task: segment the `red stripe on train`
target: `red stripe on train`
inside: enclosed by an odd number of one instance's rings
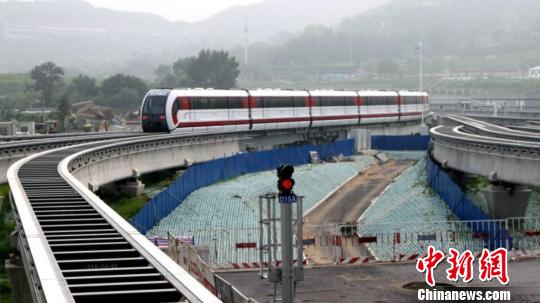
[[[250,124],[250,120],[227,120],[207,121],[185,122],[180,122],[179,127],[198,127],[219,126],[242,125],[246,125]],[[375,118],[394,117],[400,115],[397,113],[382,113],[380,114],[355,115],[333,116],[313,116],[313,121],[343,120],[356,119],[360,118],[363,119]],[[308,122],[312,119],[308,116],[304,117],[272,118],[257,119],[253,119],[252,123],[255,124],[276,123],[299,122]],[[412,116],[422,114],[419,112],[413,112],[409,113],[401,113],[401,116]]]

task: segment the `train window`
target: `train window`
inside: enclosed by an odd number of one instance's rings
[[[144,104],[143,110],[143,114],[163,114],[165,113],[165,109],[166,103],[168,97],[166,96],[148,96],[145,101]]]
[[[293,97],[294,106],[295,108],[302,107],[306,107],[309,105],[306,102],[306,101],[305,97]]]
[[[195,110],[200,110],[221,109],[228,109],[227,98],[219,97],[192,97],[191,99],[190,97],[191,103],[191,108]]]
[[[266,108],[280,108],[293,107],[292,99],[289,97],[262,97],[265,109]]]
[[[416,97],[407,96],[405,97],[404,98],[404,102],[407,106],[408,105],[416,104]]]
[[[178,112],[179,111],[181,99],[180,98],[178,98],[176,99],[175,100],[173,104],[172,111],[173,115],[174,114]]]
[[[370,106],[387,106],[387,105],[395,103],[396,102],[392,102],[392,97],[379,96],[373,97],[364,97],[363,100],[364,100],[364,104]]]
[[[243,98],[241,97],[228,97],[228,107],[231,109],[240,109],[244,108],[243,103]]]
[[[194,110],[200,110],[207,109],[208,107],[208,102],[206,98],[192,97],[190,98],[191,104],[191,109]]]
[[[336,107],[345,106],[345,98],[343,97],[321,97],[320,100],[321,106],[328,107]]]
[[[208,99],[209,105],[208,103],[209,108],[207,109],[228,109],[228,101],[226,97],[216,97],[212,98],[210,98]]]
[[[348,106],[357,106],[356,97],[345,97],[345,105]]]

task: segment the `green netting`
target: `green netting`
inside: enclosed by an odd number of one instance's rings
[[[208,247],[211,252],[210,257],[217,263],[235,261],[254,261],[258,259],[258,254],[255,249],[247,250],[238,250],[234,248],[234,243],[247,242],[257,242],[258,212],[258,199],[259,195],[275,191],[277,178],[274,171],[248,174],[199,189],[190,194],[174,211],[162,220],[148,232],[146,236],[166,236],[168,231],[178,236],[195,236],[195,244],[199,246]],[[325,163],[296,166],[294,176],[296,181],[295,194],[304,196],[304,211],[307,211],[342,183],[377,162],[373,156],[354,156],[348,162]]]

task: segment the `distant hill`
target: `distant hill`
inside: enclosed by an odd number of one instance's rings
[[[248,26],[250,42],[267,41],[271,38],[276,38],[277,33],[302,31],[309,24],[321,24],[330,25],[338,23],[343,17],[350,16],[392,1],[390,0],[268,0],[259,3],[248,5],[231,7],[205,20],[189,25],[185,32],[190,41],[205,43],[215,46],[233,46],[246,40],[244,32],[246,17]]]
[[[120,12],[94,7],[82,1],[58,0],[60,1],[14,2],[0,2],[0,44],[0,58],[0,71],[26,71],[33,66],[47,60],[51,60],[65,67],[95,74],[106,73],[115,69],[120,69],[126,61],[135,58],[158,56],[169,44],[170,48],[181,47],[180,33],[186,24],[170,22],[160,17],[149,14]]]
[[[0,72],[23,72],[44,61],[51,60],[73,72],[83,72],[95,75],[103,75],[119,72],[127,72],[148,77],[159,63],[171,62],[182,56],[193,54],[202,48],[211,47],[225,49],[244,41],[244,20],[247,15],[250,31],[250,41],[267,40],[281,32],[299,31],[310,23],[333,23],[345,16],[349,16],[390,0],[334,0],[330,2],[326,0],[268,0],[252,5],[232,7],[205,20],[195,23],[171,22],[165,19],[151,14],[122,12],[100,8],[96,8],[81,0],[49,0],[32,2],[22,1],[0,1]]]
[[[420,41],[424,43],[426,57],[435,57],[444,58],[447,62],[440,62],[441,65],[465,63],[475,65],[531,66],[540,64],[540,0],[396,0],[342,21],[338,27],[310,27],[302,34],[275,50],[272,56],[265,56],[277,60],[270,63],[291,62],[298,64],[322,64],[346,62],[351,57],[357,63],[373,58],[413,58],[418,55],[414,48]]]

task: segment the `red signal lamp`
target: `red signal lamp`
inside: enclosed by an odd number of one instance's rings
[[[285,179],[281,181],[282,188],[286,190],[288,190],[292,189],[294,183],[293,183],[292,179]]]

